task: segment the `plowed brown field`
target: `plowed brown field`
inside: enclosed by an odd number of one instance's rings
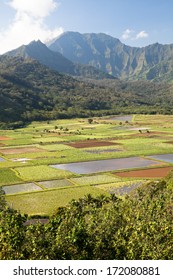
[[[142,178],[161,178],[165,176],[172,170],[173,170],[173,165],[171,168],[171,166],[169,167],[146,169],[144,169],[133,171],[122,172],[114,173],[116,176],[125,177]]]
[[[4,136],[0,136],[0,141],[7,140],[11,139],[11,138]]]
[[[104,141],[90,140],[86,140],[88,141],[83,141],[72,143],[68,143],[69,146],[76,148],[88,148],[93,147],[108,146],[117,145],[116,143],[108,141]]]

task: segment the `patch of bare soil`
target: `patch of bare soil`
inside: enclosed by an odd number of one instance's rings
[[[0,141],[6,140],[10,140],[11,138],[4,136],[0,136]]]
[[[157,168],[147,169],[143,169],[134,171],[130,171],[114,173],[116,176],[125,177],[142,178],[162,178],[166,176],[172,169],[173,171],[173,165],[171,168],[171,166],[169,167]]]
[[[94,147],[109,146],[117,145],[116,143],[108,141],[104,141],[90,140],[85,140],[87,141],[82,141],[73,143],[69,143],[66,145],[68,145],[75,148],[87,148]]]
[[[13,154],[17,154],[32,153],[39,152],[43,152],[44,150],[39,148],[33,147],[25,147],[23,148],[14,148],[0,149],[0,153],[7,155]]]

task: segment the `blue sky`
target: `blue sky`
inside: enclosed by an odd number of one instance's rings
[[[173,0],[86,0],[11,0],[0,0],[0,54],[24,44],[28,44],[30,41],[39,39],[45,41],[57,36],[65,31],[77,31],[81,33],[100,33],[98,32],[106,33],[114,37],[118,38],[124,43],[128,45],[140,47],[148,45],[157,42],[164,44],[173,43]]]

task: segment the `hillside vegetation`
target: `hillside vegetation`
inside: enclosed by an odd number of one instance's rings
[[[162,83],[144,82],[140,81],[136,82],[125,82],[117,80],[102,80],[95,82],[92,80],[78,81],[67,75],[63,75],[44,66],[38,62],[31,59],[25,59],[18,57],[12,58],[8,56],[0,56],[0,92],[1,96],[0,111],[0,123],[6,123],[6,127],[9,126],[22,125],[27,122],[34,120],[41,120],[76,117],[90,117],[105,114],[136,113],[158,113],[169,114],[173,113],[172,105],[173,101],[173,89],[171,85]]]
[[[104,260],[118,259],[137,260],[155,259],[172,260],[173,256],[172,245],[173,247],[173,222],[172,224],[173,206],[172,175],[168,178],[158,183],[151,182],[146,186],[140,187],[135,192],[123,199],[118,198],[114,195],[107,197],[103,196],[94,198],[89,195],[82,199],[74,200],[66,207],[59,208],[46,224],[37,223],[25,226],[25,223],[28,217],[19,213],[5,205],[3,194],[0,195],[0,260],[19,259],[57,259],[68,260],[75,259],[79,260],[83,259]]]

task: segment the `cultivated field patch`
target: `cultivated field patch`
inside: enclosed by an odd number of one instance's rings
[[[43,191],[32,193],[27,194],[11,195],[6,197],[8,204],[13,205],[13,209],[20,210],[21,213],[25,213],[31,215],[35,214],[46,215],[50,215],[52,214],[60,207],[66,206],[72,199],[78,200],[78,199],[83,197],[88,194],[90,194],[95,197],[101,194],[105,194],[107,193],[103,190],[95,188],[95,187],[88,186],[86,187],[78,187],[62,189]]]
[[[40,165],[38,166],[31,166],[21,167],[15,168],[21,178],[26,181],[39,181],[53,179],[61,179],[69,177],[73,176],[72,175],[72,173],[68,171],[60,170],[50,167],[46,165]]]
[[[90,161],[86,162],[74,163],[64,164],[52,165],[52,167],[73,172],[73,173],[82,174],[90,174],[94,173],[112,171],[114,170],[129,169],[141,167],[146,167],[154,165],[159,165],[160,163],[153,160],[150,160],[138,157],[132,157],[130,158],[112,159],[104,160]]]
[[[37,143],[44,143],[42,144],[49,143],[59,143],[64,141],[64,139],[56,136],[52,137],[54,136],[49,136],[45,137],[41,137],[33,138],[33,141]]]
[[[0,141],[12,139],[10,137],[2,136],[0,136]]]
[[[133,115],[128,115],[124,116],[125,115],[121,116],[114,116],[109,118],[109,120],[112,120],[125,122],[126,121],[131,122],[133,118]]]
[[[96,150],[92,149],[94,150],[84,150],[87,152],[92,154],[96,154],[109,153],[122,151],[119,149],[109,149],[99,150],[101,149],[98,150],[94,149]]]
[[[26,192],[39,191],[43,190],[40,187],[33,183],[27,183],[25,184],[21,184],[17,185],[7,186],[3,187],[3,189],[7,195],[21,193]]]
[[[156,160],[163,161],[169,163],[173,163],[173,154],[159,154],[161,155],[156,155],[148,156],[148,158],[155,159]]]
[[[43,187],[48,189],[55,188],[66,187],[70,186],[74,186],[74,184],[68,180],[67,179],[63,179],[61,180],[57,180],[45,181],[41,181],[37,183],[42,186],[43,186]]]
[[[173,171],[173,165],[171,168],[171,166],[169,167],[156,168],[148,169],[144,169],[131,171],[121,172],[115,173],[116,176],[122,177],[126,177],[131,178],[129,177],[138,178],[161,178],[166,176],[172,169]]]
[[[5,185],[18,183],[23,182],[23,180],[17,176],[13,170],[9,169],[0,169],[0,186],[4,186]]]
[[[72,178],[71,180],[74,182],[79,185],[92,185],[99,184],[110,183],[119,181],[119,179],[113,176],[109,175],[96,175],[92,176],[85,176],[77,178]]]
[[[0,153],[5,154],[3,155],[18,154],[31,153],[42,152],[45,150],[35,147],[25,147],[21,148],[12,148],[0,149]]]
[[[0,162],[4,162],[6,160],[4,158],[0,157]]]
[[[122,195],[128,194],[129,193],[133,190],[137,188],[143,184],[147,182],[148,181],[140,180],[135,180],[131,181],[120,182],[108,184],[95,185],[97,186],[94,186],[105,191],[111,194]]]
[[[43,146],[45,150],[52,151],[62,151],[72,149],[74,148],[64,144],[48,144],[50,145],[45,145]]]
[[[85,141],[81,141],[73,143],[67,143],[67,145],[68,145],[75,148],[87,148],[94,147],[109,146],[115,145],[117,144],[109,141],[103,141],[91,140],[87,140]]]

